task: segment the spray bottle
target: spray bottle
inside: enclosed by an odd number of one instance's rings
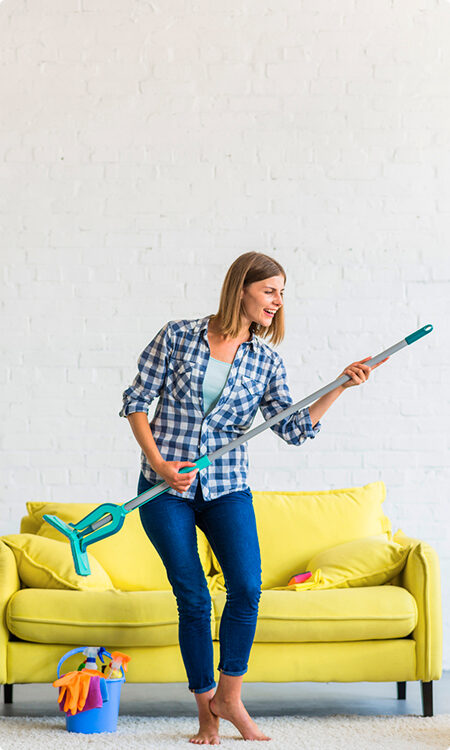
[[[107,650],[103,647],[86,647],[83,651],[83,653],[86,657],[85,661],[80,664],[77,671],[80,671],[86,669],[90,669],[97,670],[97,665],[96,660],[98,656],[103,663],[103,655]]]
[[[121,665],[126,673],[128,667],[128,663],[131,657],[121,652],[115,651],[111,653],[112,660],[109,665],[109,666],[104,669],[104,674],[107,679],[117,679],[122,677]]]

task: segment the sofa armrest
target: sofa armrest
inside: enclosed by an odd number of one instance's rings
[[[7,683],[7,645],[9,638],[9,633],[6,622],[6,609],[11,596],[20,589],[20,582],[15,557],[13,551],[0,539],[0,639],[0,684]]]
[[[442,616],[440,566],[437,553],[428,543],[405,535],[400,530],[392,538],[403,545],[408,544],[412,545],[405,565],[400,575],[399,584],[408,590],[415,599],[418,611],[418,621],[411,637],[416,641],[416,679],[426,682],[440,678],[442,674]]]

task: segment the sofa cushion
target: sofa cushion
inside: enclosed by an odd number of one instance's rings
[[[320,570],[322,575],[324,588],[337,587],[380,586],[390,580],[400,572],[403,568],[410,550],[410,545],[403,546],[391,540],[387,541],[383,535],[376,535],[335,546],[319,553],[312,558],[307,567],[312,572]]]
[[[138,508],[126,515],[124,523],[120,531],[88,546],[88,553],[97,559],[109,575],[114,586],[123,591],[172,590],[162,561],[155,548],[146,535],[141,523]],[[101,503],[65,503],[27,502],[26,507],[40,536],[70,543],[60,532],[43,519],[44,514],[55,515],[67,523],[77,523]],[[202,531],[196,526],[198,549],[201,563],[206,576],[210,572],[211,562],[211,553],[208,541]],[[27,518],[22,520],[21,531],[25,526],[28,530],[32,525]]]
[[[414,598],[406,589],[386,584],[385,586],[362,588],[346,588],[299,592],[293,591],[262,591],[259,606],[258,617],[254,642],[329,642],[400,638],[408,636],[417,624],[417,606]],[[221,618],[226,599],[226,593],[217,591],[213,596],[216,625],[216,640],[218,637]]]
[[[395,578],[404,568],[411,546],[410,544],[403,545],[391,540],[387,540],[385,535],[376,535],[356,540],[332,547],[317,554],[307,563],[307,569],[312,574],[310,578],[301,583],[294,583],[285,587],[273,587],[277,590],[289,590],[302,591],[314,589],[369,586],[379,586]],[[216,581],[214,585],[219,586],[221,581]]]
[[[88,590],[92,589],[103,590],[113,589],[114,587],[109,576],[96,559],[88,553],[91,575],[83,576],[77,574],[74,567],[70,546],[60,541],[40,537],[35,534],[22,533],[3,536],[1,540],[11,548],[15,556],[20,579],[27,587],[42,588]]]
[[[176,599],[172,591],[125,592],[121,591],[73,591],[29,588],[18,591],[11,598],[7,606],[6,619],[9,631],[22,640],[34,642],[70,645],[102,645],[115,650],[132,646],[166,646],[178,644],[178,615]],[[213,636],[215,631],[214,612],[211,608],[211,631]]]
[[[286,586],[293,575],[306,570],[308,561],[318,552],[339,544],[371,535],[387,534],[387,538],[392,535],[390,520],[384,515],[382,507],[386,495],[384,482],[378,481],[359,487],[321,491],[291,492],[252,492],[261,553],[262,589],[271,589],[278,586]],[[213,568],[220,574],[215,580],[225,586],[219,562],[212,552]]]

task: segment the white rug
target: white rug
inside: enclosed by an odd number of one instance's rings
[[[423,750],[429,748],[444,750],[450,749],[450,714],[431,717],[409,716],[384,716],[332,715],[324,717],[253,717],[261,730],[271,737],[271,741],[254,741],[252,745],[267,750],[289,750],[293,749],[318,750]],[[80,734],[66,732],[64,717],[0,717],[0,750],[57,750],[75,748],[88,748],[93,750],[120,747],[132,750],[166,750],[201,747],[187,741],[197,732],[198,724],[196,717],[165,718],[161,717],[136,717],[124,715],[119,717],[116,733]],[[202,747],[220,747],[224,750],[239,747],[244,740],[236,728],[229,722],[222,719],[220,723],[221,744],[217,746],[207,745]]]

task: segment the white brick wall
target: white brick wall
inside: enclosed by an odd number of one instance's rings
[[[317,489],[347,487],[382,479],[387,485],[386,511],[395,527],[427,541],[437,549],[441,561],[445,627],[444,666],[450,669],[449,530],[449,250],[450,3],[438,0],[280,0],[270,5],[253,0],[212,3],[208,0],[64,0],[4,0],[0,7],[0,161],[2,413],[0,519],[2,533],[16,532],[27,500],[125,501],[135,495],[140,453],[126,420],[118,418],[122,392],[135,375],[137,356],[166,320],[215,313],[225,272],[236,256],[253,248],[274,255],[286,268],[287,335],[281,347],[295,401],[336,377],[350,362],[376,353],[430,321],[436,331],[373,372],[369,384],[345,392],[324,417],[322,434],[297,451],[266,432],[250,445],[252,488]]]

